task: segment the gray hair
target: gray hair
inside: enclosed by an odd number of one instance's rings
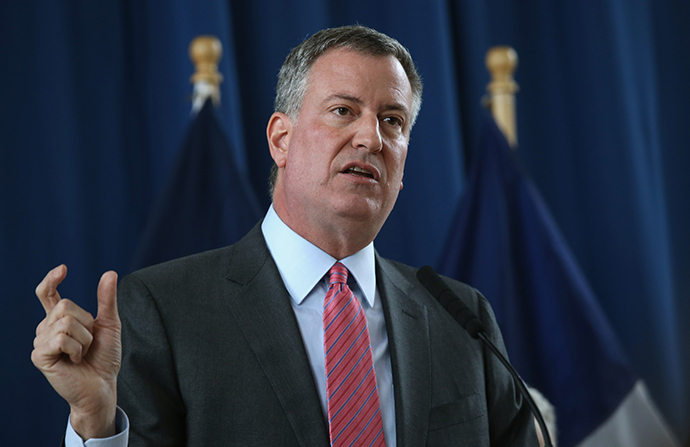
[[[396,40],[384,34],[364,26],[355,25],[321,30],[303,42],[292,50],[285,60],[279,72],[274,105],[274,111],[283,113],[296,122],[306,93],[309,73],[316,60],[330,49],[346,48],[361,53],[374,56],[393,56],[400,62],[409,80],[412,91],[412,104],[410,130],[414,124],[420,110],[422,99],[422,82],[411,56],[408,50]],[[274,164],[269,180],[269,191],[272,195],[277,174],[277,168]]]
[[[316,60],[330,49],[346,48],[358,52],[374,56],[394,56],[401,64],[411,85],[413,97],[411,115],[411,128],[414,123],[421,107],[422,95],[422,82],[410,54],[407,49],[396,40],[384,34],[364,26],[355,25],[321,30],[292,50],[285,60],[279,72],[274,107],[274,111],[284,113],[292,119],[296,119],[306,93],[309,72]]]

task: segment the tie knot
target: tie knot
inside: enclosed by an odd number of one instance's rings
[[[329,271],[329,287],[335,284],[346,284],[348,276],[348,271],[346,267],[340,262],[336,262]]]

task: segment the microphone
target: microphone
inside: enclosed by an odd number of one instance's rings
[[[420,282],[439,302],[450,314],[469,334],[473,339],[481,339],[486,345],[498,358],[508,370],[521,393],[531,409],[541,429],[545,442],[545,447],[554,447],[542,415],[531,396],[526,386],[515,370],[505,357],[491,341],[487,336],[485,325],[463,301],[455,294],[441,277],[435,272],[431,266],[423,266],[417,273],[417,278]]]

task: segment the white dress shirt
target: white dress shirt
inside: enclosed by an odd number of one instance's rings
[[[320,398],[325,420],[327,421],[327,401],[323,336],[323,305],[328,285],[328,271],[338,261],[345,265],[349,271],[348,285],[361,303],[367,320],[378,388],[385,440],[388,447],[396,446],[394,397],[390,354],[382,304],[376,285],[375,260],[373,242],[358,252],[344,259],[337,260],[294,232],[280,219],[271,206],[262,224],[262,231],[269,249],[291,298],[291,304],[296,316],[311,367],[314,379]]]
[[[297,234],[282,221],[271,206],[266,215],[261,227],[263,235],[289,294],[309,360],[314,380],[320,399],[325,422],[327,420],[327,402],[323,334],[323,304],[328,284],[327,273],[337,260]],[[382,304],[376,285],[374,249],[373,242],[362,250],[340,261],[350,272],[348,284],[362,305],[367,320],[379,395],[385,440],[388,447],[394,447],[396,443],[395,408],[390,354]],[[68,422],[65,447],[126,447],[128,440],[129,422],[124,412],[118,407],[116,426],[118,434],[110,438],[89,440],[84,443]]]

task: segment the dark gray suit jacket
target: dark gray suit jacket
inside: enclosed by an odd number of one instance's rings
[[[119,290],[119,309],[123,324],[123,364],[118,383],[118,402],[130,418],[130,446],[328,446],[328,433],[309,364],[290,300],[258,225],[235,245],[141,270],[122,279]],[[504,368],[477,340],[471,339],[415,279],[416,269],[376,256],[377,284],[383,303],[392,361],[398,446],[537,446],[532,417]],[[503,344],[487,301],[473,289],[453,280],[452,287],[488,326],[490,336],[503,350]]]

